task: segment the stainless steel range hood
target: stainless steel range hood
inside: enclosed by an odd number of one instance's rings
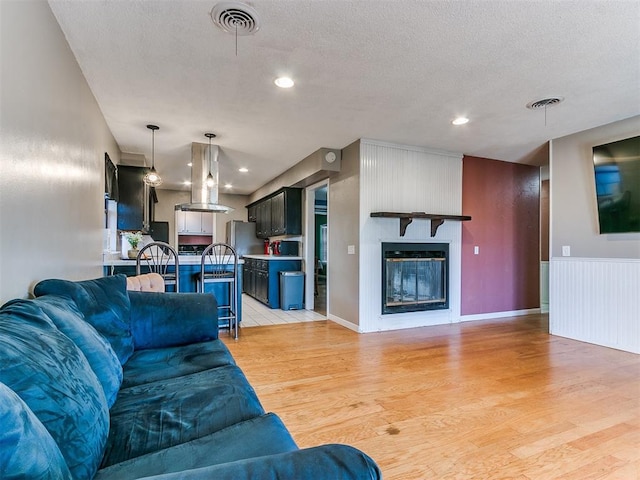
[[[175,206],[175,210],[223,213],[229,213],[235,209],[218,203],[218,194],[219,190],[218,175],[218,165],[219,147],[216,145],[211,145],[193,142],[192,147],[191,188],[191,203],[179,204]],[[213,177],[214,183],[213,187],[208,187],[206,181],[210,172]],[[211,156],[209,153],[209,148],[211,148]]]

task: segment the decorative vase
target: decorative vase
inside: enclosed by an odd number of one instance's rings
[[[136,259],[139,251],[138,249],[129,249],[127,253],[129,259]]]

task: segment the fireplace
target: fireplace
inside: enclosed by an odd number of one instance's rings
[[[449,309],[448,291],[448,261],[449,245],[445,243],[382,243],[382,314],[389,314],[432,310]]]

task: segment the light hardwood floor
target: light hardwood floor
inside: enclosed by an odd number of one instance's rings
[[[301,448],[326,443],[347,443],[364,450],[380,465],[385,479],[606,479],[637,480],[640,476],[640,356],[548,335],[547,316],[535,315],[381,333],[358,334],[329,321],[243,328],[238,342],[221,335],[257,392],[265,409],[279,414]]]

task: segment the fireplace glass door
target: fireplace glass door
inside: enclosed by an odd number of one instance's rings
[[[383,244],[383,314],[448,308],[447,291],[448,276],[447,271],[447,255],[448,249],[442,249],[439,243],[435,249],[431,244],[420,244],[418,249],[415,244]],[[384,245],[394,245],[385,251]]]
[[[387,259],[387,297],[386,302],[387,306],[410,305],[444,302],[445,298],[443,279],[443,266],[444,258],[433,259],[427,258],[423,259]]]

